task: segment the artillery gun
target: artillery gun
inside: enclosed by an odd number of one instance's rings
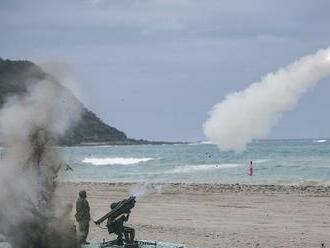
[[[135,230],[130,227],[124,226],[124,222],[127,222],[132,209],[134,208],[136,201],[136,196],[132,196],[116,203],[111,203],[111,211],[106,214],[94,222],[98,226],[107,220],[106,226],[109,234],[117,234],[117,239],[115,240],[107,241],[103,240],[103,242],[95,246],[90,245],[88,248],[96,247],[103,248],[184,248],[184,246],[180,245],[166,244],[161,242],[151,241],[139,241],[135,240]]]
[[[102,223],[107,220],[106,226],[109,234],[113,233],[117,235],[117,239],[106,243],[104,242],[103,247],[108,247],[112,245],[123,246],[126,248],[138,248],[138,243],[136,243],[134,239],[135,237],[135,230],[130,227],[124,226],[124,222],[128,221],[131,210],[135,205],[136,201],[136,197],[132,196],[116,203],[111,203],[111,211],[106,214],[94,222],[96,225],[100,225]]]

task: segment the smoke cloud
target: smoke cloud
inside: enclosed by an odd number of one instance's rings
[[[232,150],[239,151],[244,150],[247,144],[254,139],[263,138],[267,137],[271,129],[279,120],[282,114],[295,106],[301,96],[318,83],[317,82],[330,74],[330,48],[320,50],[314,54],[306,56],[291,64],[284,68],[279,69],[277,72],[269,74],[262,78],[260,82],[253,83],[246,89],[242,91],[233,93],[228,95],[225,100],[215,105],[209,113],[209,117],[203,126],[205,135],[209,140],[218,145],[219,149],[224,150]]]
[[[133,186],[129,191],[130,191],[130,195],[134,196],[137,198],[141,198],[148,195],[155,193],[159,193],[159,194],[163,192],[165,186],[161,184],[144,183],[142,184],[138,184]]]
[[[56,145],[58,139],[62,136],[79,120],[81,111],[81,104],[72,96],[70,92],[52,78],[47,78],[34,82],[30,82],[27,91],[23,94],[9,97],[6,103],[0,111],[0,139],[5,147],[4,155],[0,162],[0,232],[6,236],[13,248],[76,247],[74,232],[61,218],[69,214],[70,208],[65,208],[62,212],[55,209],[59,204],[54,199],[58,178],[64,170],[62,160]]]

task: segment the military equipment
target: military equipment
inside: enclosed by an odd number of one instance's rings
[[[135,240],[129,235],[130,237],[126,239],[125,233],[128,227],[123,226],[123,223],[128,220],[128,216],[135,205],[136,201],[136,197],[132,196],[116,203],[111,204],[111,211],[106,214],[94,222],[95,224],[99,225],[107,220],[107,226],[109,233],[115,232],[116,234],[120,233],[120,237],[125,236],[123,243],[120,243],[117,237],[117,240],[106,241],[104,238],[103,242],[93,242],[87,245],[82,245],[82,248],[182,248],[186,247],[182,245],[160,242],[156,241],[140,240]],[[7,243],[0,243],[0,248],[13,248]],[[112,230],[111,224],[115,224],[113,223],[117,224],[117,227],[120,232],[116,232]],[[125,219],[120,217],[126,215]],[[129,229],[134,230],[133,227]]]
[[[114,220],[115,219],[120,215],[123,214],[129,214],[131,209],[135,206],[136,201],[136,197],[134,196],[132,196],[128,198],[113,204],[111,205],[114,205],[114,209],[113,207],[112,210],[105,215],[94,222],[97,225],[99,225],[105,221],[105,220],[110,219]]]
[[[134,241],[135,234],[135,230],[130,227],[124,226],[124,222],[128,221],[129,215],[136,202],[136,197],[132,196],[128,198],[121,201],[117,202],[111,204],[111,211],[96,221],[95,222],[96,225],[100,225],[102,223],[107,219],[107,228],[109,234],[114,233],[118,235],[116,240],[107,242],[103,247],[108,247],[113,244],[121,246],[124,245],[125,248],[135,248],[139,247],[138,243]]]

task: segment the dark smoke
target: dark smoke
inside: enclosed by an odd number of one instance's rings
[[[5,146],[5,155],[0,162],[0,232],[6,237],[13,248],[47,248],[56,247],[71,248],[77,246],[76,237],[72,223],[69,218],[72,207],[68,206],[60,208],[61,204],[54,196],[57,186],[58,179],[64,171],[62,160],[56,145],[59,138],[65,134],[80,118],[81,104],[73,97],[69,91],[52,79],[48,79],[32,83],[24,95],[10,97],[0,112],[0,127],[1,141]]]

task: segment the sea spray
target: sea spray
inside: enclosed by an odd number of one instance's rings
[[[277,72],[268,74],[258,82],[252,84],[246,89],[242,91],[230,94],[221,102],[215,105],[210,112],[208,120],[204,124],[204,132],[208,139],[217,145],[222,150],[232,150],[239,151],[244,150],[247,144],[254,139],[263,138],[267,137],[271,129],[279,120],[282,114],[295,106],[301,96],[314,86],[317,82],[326,77],[330,74],[330,48],[317,51],[314,55],[306,56],[291,64],[284,68],[278,70]]]
[[[63,171],[63,163],[56,147],[57,140],[66,133],[80,118],[81,104],[61,85],[56,82],[54,78],[45,78],[34,82],[29,82],[27,91],[19,95],[9,97],[0,112],[0,129],[1,141],[5,147],[5,154],[0,162],[0,232],[6,236],[13,248],[37,248],[60,247],[70,248],[76,246],[74,232],[67,232],[71,228],[59,219],[68,215],[67,207],[64,211],[57,211],[55,206],[59,204],[53,200],[57,185],[57,178]]]

